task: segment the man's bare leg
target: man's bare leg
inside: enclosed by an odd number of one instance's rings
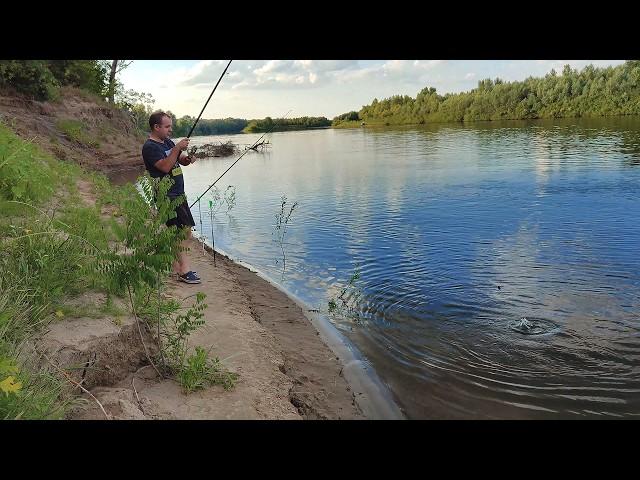
[[[181,242],[182,251],[179,251],[177,257],[179,258],[173,264],[173,271],[179,275],[183,275],[190,271],[189,266],[187,255],[188,240],[192,239],[191,231],[191,227],[183,227],[187,229],[187,234],[186,239]]]

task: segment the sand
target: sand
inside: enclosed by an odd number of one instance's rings
[[[251,271],[218,253],[215,267],[212,255],[204,250],[199,242],[191,240],[188,254],[193,268],[203,280],[200,285],[189,285],[172,279],[167,288],[175,298],[184,298],[199,292],[206,293],[205,325],[191,336],[190,344],[211,348],[211,354],[220,358],[229,370],[239,374],[239,380],[232,390],[226,391],[219,385],[186,395],[173,379],[160,380],[152,367],[146,367],[134,374],[144,363],[144,356],[137,353],[137,363],[129,361],[127,375],[110,385],[97,385],[90,389],[112,419],[368,419],[364,411],[371,411],[366,394],[351,387],[344,377],[344,366],[336,355],[325,343],[300,306],[281,291]],[[95,402],[89,401],[86,407],[72,412],[71,419],[105,419],[104,415]],[[75,331],[58,327],[55,332],[59,337],[62,330]],[[129,333],[128,344],[134,349]],[[112,371],[114,361],[110,359]]]

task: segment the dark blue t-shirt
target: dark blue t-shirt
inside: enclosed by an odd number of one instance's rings
[[[163,177],[170,175],[175,182],[168,192],[169,197],[174,198],[184,194],[184,180],[180,164],[176,161],[169,173],[165,173],[155,167],[156,162],[169,156],[175,144],[172,140],[167,139],[162,143],[153,140],[149,138],[142,147],[142,155],[146,168],[149,172],[151,177],[156,178]]]

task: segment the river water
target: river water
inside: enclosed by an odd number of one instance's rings
[[[403,128],[298,131],[268,134],[272,146],[263,152],[249,152],[218,184],[221,195],[230,184],[235,188],[235,206],[210,214],[209,194],[192,209],[199,230],[211,240],[213,230],[216,247],[255,267],[326,316],[358,348],[389,387],[408,418],[639,418],[640,406],[640,118],[624,117],[614,119],[500,122]],[[204,159],[183,169],[190,203],[234,161],[236,157]],[[241,145],[251,144],[260,134],[192,138],[192,145],[230,140]],[[278,218],[283,194],[287,199],[284,212],[297,203],[279,242]]]

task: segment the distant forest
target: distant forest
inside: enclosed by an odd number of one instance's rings
[[[269,116],[264,119],[258,119],[250,120],[233,118],[219,119],[200,119],[192,135],[209,135],[265,132],[273,127],[272,131],[298,130],[311,128],[330,127],[332,122],[324,117],[303,117],[287,119],[273,119]],[[186,136],[197,118],[189,116],[184,116],[178,119],[171,112],[167,112],[172,116],[173,124],[173,134],[175,137]]]
[[[640,115],[640,61],[632,60],[621,65],[601,68],[590,65],[579,71],[566,65],[560,74],[553,70],[542,78],[529,77],[523,81],[507,82],[498,78],[480,80],[476,88],[468,92],[439,95],[434,87],[427,87],[420,91],[415,98],[405,95],[397,95],[382,100],[374,99],[370,105],[363,106],[358,112],[353,111],[334,117],[332,126],[355,126],[363,122],[373,124],[393,125],[406,124],[421,124],[433,122],[463,122],[495,120],[609,116],[622,115]]]
[[[248,121],[244,119],[233,118],[217,119],[205,119],[201,118],[198,123],[192,135],[200,136],[224,134],[234,134],[241,133],[243,129],[247,126]],[[170,112],[166,112],[172,116],[173,124],[173,136],[178,137],[187,136],[197,117],[185,116],[178,119]]]

